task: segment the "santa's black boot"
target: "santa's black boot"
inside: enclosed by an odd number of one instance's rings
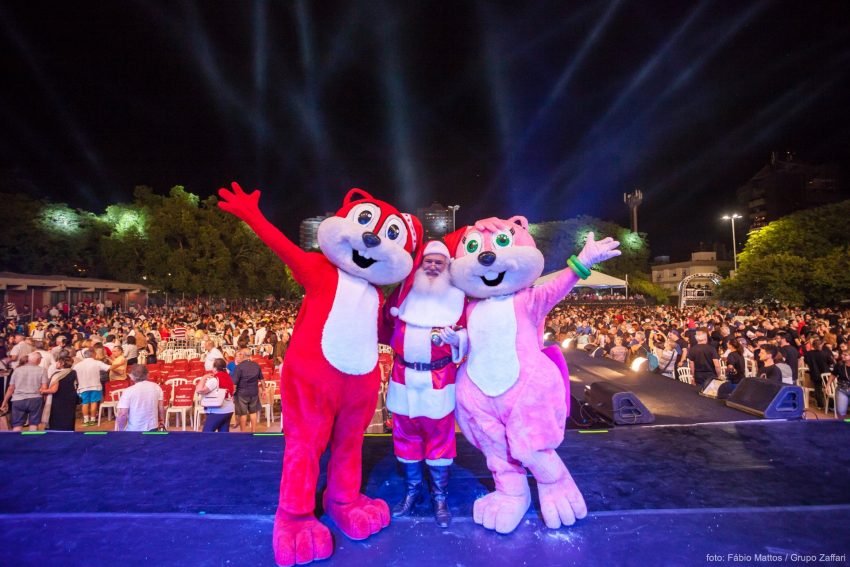
[[[442,528],[448,527],[451,520],[451,514],[447,502],[447,492],[450,466],[441,466],[429,465],[431,481],[431,494],[434,507],[434,515],[436,523]]]
[[[391,513],[393,517],[399,517],[408,515],[412,512],[416,505],[423,500],[422,485],[422,474],[421,461],[412,463],[402,462],[405,478],[406,492],[402,500],[393,508]]]

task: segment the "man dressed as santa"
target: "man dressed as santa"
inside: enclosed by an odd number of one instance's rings
[[[389,343],[395,354],[387,398],[387,408],[393,413],[393,437],[395,453],[403,468],[406,482],[406,496],[391,510],[394,517],[408,515],[423,498],[423,459],[429,468],[431,492],[436,523],[441,527],[447,527],[452,517],[446,501],[449,469],[456,454],[454,409],[456,365],[466,354],[468,341],[464,321],[465,294],[452,285],[447,267],[450,259],[448,248],[441,241],[429,241],[424,249],[421,262],[386,302],[384,322],[386,334],[392,333]]]

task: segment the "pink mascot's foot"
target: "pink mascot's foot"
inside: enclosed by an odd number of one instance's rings
[[[587,508],[583,497],[577,486],[568,472],[561,480],[551,483],[538,483],[539,497],[543,519],[547,527],[551,529],[556,529],[564,525],[568,526],[574,524],[576,520],[584,518],[587,514]]]
[[[327,527],[319,522],[312,514],[303,516],[293,516],[278,509],[275,518],[273,533],[273,548],[277,565],[287,567],[297,564],[303,564],[330,557],[333,551],[333,543],[330,531]]]
[[[493,529],[499,533],[509,533],[516,529],[529,507],[531,502],[530,491],[526,480],[524,484],[524,490],[520,489],[516,495],[508,494],[497,490],[475,501],[473,508],[473,520],[488,529]]]
[[[346,504],[331,501],[326,491],[323,498],[324,510],[346,536],[353,540],[362,540],[388,526],[390,521],[390,514],[388,506],[383,500],[370,498],[360,493],[353,502]]]

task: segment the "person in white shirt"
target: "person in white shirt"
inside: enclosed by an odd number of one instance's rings
[[[267,330],[265,322],[261,322],[258,329],[256,331],[254,337],[254,345],[260,345],[264,343],[267,335]]]
[[[146,365],[135,365],[128,375],[135,384],[124,391],[119,400],[117,408],[117,431],[151,431],[163,426],[165,418],[164,399],[162,390],[158,384],[148,381],[148,371]]]
[[[110,365],[94,358],[94,349],[84,349],[83,354],[83,360],[74,365],[77,376],[78,386],[77,390],[82,400],[83,426],[94,425],[96,421],[98,403],[102,401],[102,387],[100,377],[100,371],[110,371]]]
[[[214,363],[216,359],[224,359],[225,357],[221,351],[214,345],[213,341],[207,340],[205,346],[207,353],[204,360],[204,367],[206,372],[215,372]]]

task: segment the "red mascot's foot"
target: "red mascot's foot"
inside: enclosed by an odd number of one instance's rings
[[[313,515],[299,516],[293,516],[278,509],[275,518],[273,533],[273,547],[277,566],[288,567],[296,564],[303,564],[330,557],[333,551],[333,542],[329,529],[317,520]]]
[[[361,494],[352,502],[347,504],[337,503],[330,500],[326,491],[323,497],[324,510],[346,536],[353,540],[362,540],[379,531],[389,525],[390,517],[388,505],[382,500],[369,498]]]

